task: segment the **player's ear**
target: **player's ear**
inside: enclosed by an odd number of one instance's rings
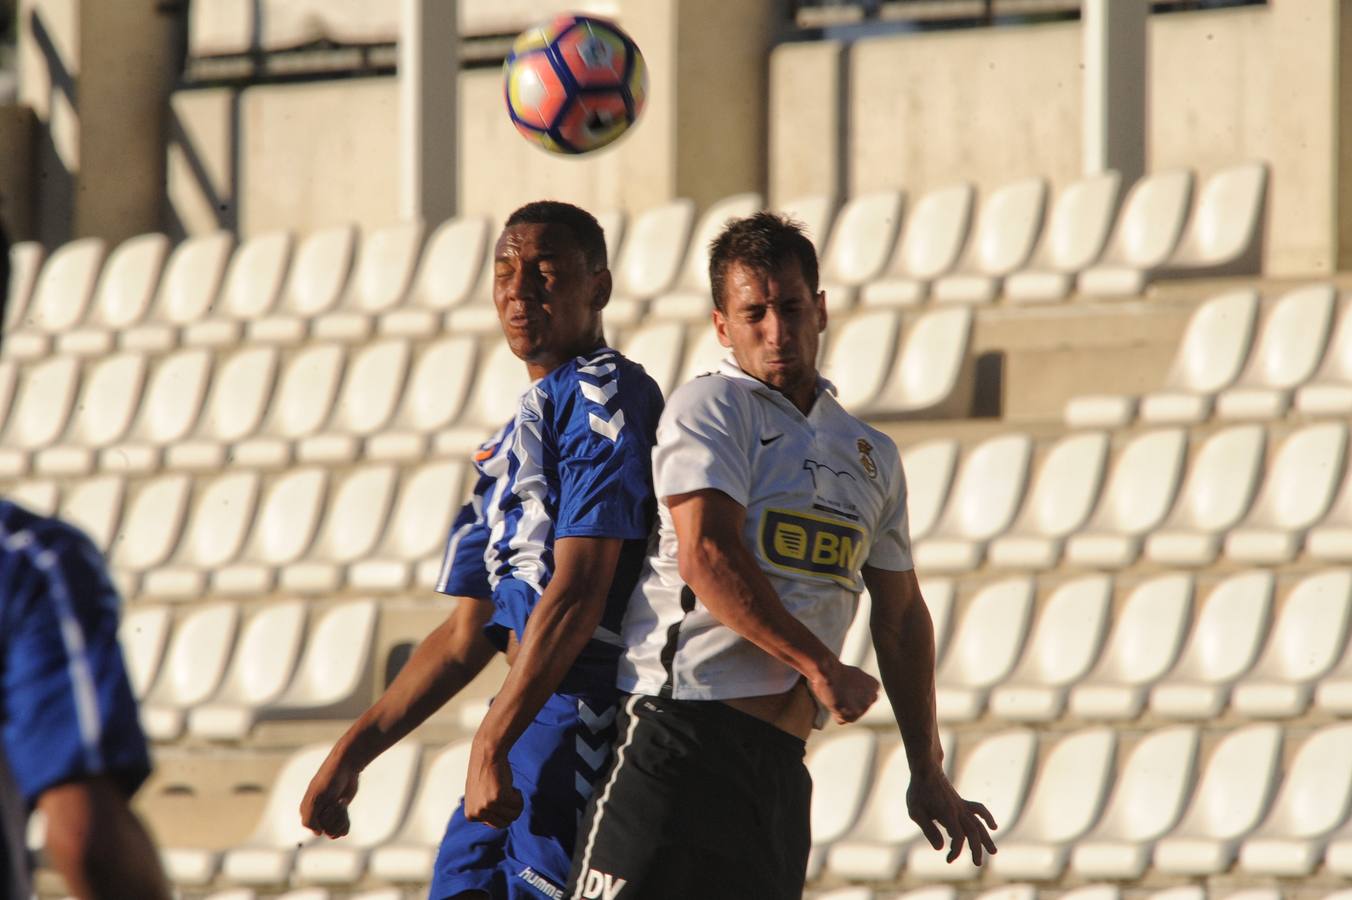
[[[727,329],[728,322],[726,317],[722,310],[715,307],[712,313],[712,319],[718,340],[723,347],[730,348],[732,345]]]
[[[609,269],[605,268],[596,274],[596,281],[592,299],[592,309],[598,311],[604,309],[608,304],[611,295],[613,284],[612,277]]]
[[[827,327],[828,319],[825,291],[819,289],[814,300],[817,309],[818,323],[818,333],[824,333]]]

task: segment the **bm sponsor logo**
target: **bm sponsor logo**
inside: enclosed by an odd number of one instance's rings
[[[767,509],[762,516],[760,535],[762,555],[775,566],[791,571],[830,578],[846,586],[854,586],[856,575],[867,553],[867,532],[859,526],[836,519],[779,509]]]

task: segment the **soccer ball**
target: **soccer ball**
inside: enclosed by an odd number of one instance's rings
[[[614,23],[601,18],[564,14],[547,23],[528,29],[518,36],[504,64],[505,99],[509,115],[521,135],[549,151],[562,154],[582,154],[606,146],[632,126],[644,106],[647,84],[646,68],[641,53],[630,37]]]

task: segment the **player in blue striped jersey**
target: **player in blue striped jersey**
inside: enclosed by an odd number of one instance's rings
[[[452,817],[432,877],[431,897],[559,898],[568,872],[578,819],[612,744],[617,697],[615,677],[624,607],[642,565],[656,511],[649,460],[663,401],[656,383],[638,366],[604,344],[601,315],[611,290],[603,233],[593,217],[568,203],[542,202],[523,206],[510,217],[494,250],[494,297],[505,339],[533,378],[508,422],[475,453],[475,490],[453,523],[437,591],[460,599],[447,620],[423,641],[388,690],[345,734],[317,773],[301,806],[302,821],[317,832],[337,836],[347,832],[346,805],[354,795],[360,770],[458,692],[498,652],[505,652],[512,667],[474,739],[464,800]]]
[[[47,820],[46,857],[64,877],[72,894],[81,898],[168,898],[169,892],[152,841],[127,802],[150,773],[150,760],[117,638],[119,600],[98,550],[82,532],[61,520],[39,516],[8,500],[0,499],[0,897],[27,897],[24,823],[31,809],[41,809]]]

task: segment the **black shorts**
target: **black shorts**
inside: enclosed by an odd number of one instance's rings
[[[608,900],[691,900],[800,900],[810,845],[811,781],[804,763],[804,741],[722,703],[633,696],[625,702],[616,752],[609,770],[597,783],[581,824],[565,897]]]

